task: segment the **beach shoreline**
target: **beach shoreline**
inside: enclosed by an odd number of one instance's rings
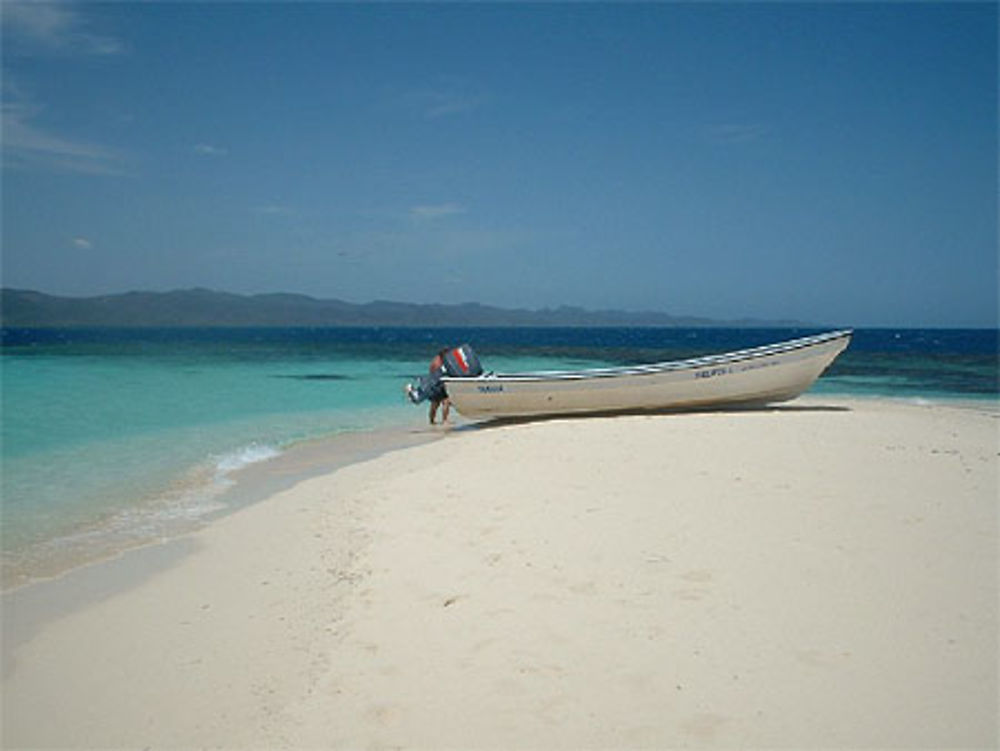
[[[273,486],[267,496],[167,545],[136,552],[146,563],[104,564],[4,596],[4,746],[224,746],[582,747],[691,745],[986,746],[997,743],[997,404],[921,404],[818,395],[763,410],[554,420],[434,432],[438,440],[356,462]]]
[[[197,481],[178,477],[178,483],[187,488],[189,510],[182,507],[163,515],[154,503],[137,504],[135,508],[119,514],[129,520],[127,525],[116,525],[114,517],[93,520],[73,533],[47,540],[27,551],[6,551],[0,596],[58,579],[80,569],[128,556],[147,547],[170,544],[226,515],[271,496],[308,478],[332,472],[340,467],[437,438],[439,433],[410,421],[392,425],[345,431],[296,441],[279,449],[269,447],[256,458],[232,469],[216,470],[214,478],[200,471]],[[108,534],[111,525],[123,527],[117,534]]]
[[[450,422],[429,426],[412,419],[394,424],[340,432],[296,441],[261,459],[227,472],[223,486],[204,487],[211,495],[211,511],[183,519],[154,533],[135,534],[121,541],[70,549],[60,553],[58,548],[68,541],[61,538],[49,541],[54,553],[25,565],[6,563],[0,589],[0,598],[9,598],[21,590],[61,586],[59,581],[68,577],[78,580],[89,569],[106,565],[146,570],[149,564],[143,561],[167,560],[171,556],[158,549],[175,545],[206,525],[270,497],[303,481],[380,455],[438,439],[451,430],[476,430],[527,422],[543,422],[550,419],[596,419],[587,415],[484,421],[468,420],[452,409]],[[839,401],[876,404],[880,403],[977,411],[1000,410],[1000,403],[990,399],[907,397],[891,398],[879,395],[852,395],[813,393],[789,402],[772,405],[763,409],[797,409],[805,405]],[[62,596],[30,592],[30,599],[62,601]],[[94,574],[93,578],[114,581],[128,579],[112,572],[105,576]],[[80,538],[95,537],[92,530],[85,528],[80,531]],[[660,414],[685,414],[681,411],[665,411]],[[73,602],[83,602],[84,598],[75,596]],[[100,584],[97,589],[103,591],[108,588]],[[116,563],[123,558],[129,559],[123,564]]]

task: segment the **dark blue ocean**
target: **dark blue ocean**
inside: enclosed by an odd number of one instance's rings
[[[488,369],[500,372],[567,369],[661,361],[744,348],[811,334],[818,330],[762,329],[532,329],[445,329],[349,328],[307,329],[0,330],[0,383],[2,387],[2,526],[3,582],[8,585],[53,568],[53,559],[77,561],[171,534],[219,511],[233,472],[250,464],[274,458],[297,444],[355,431],[423,428],[427,416],[402,398],[403,384],[426,371],[427,361],[443,346],[469,342]],[[850,346],[810,393],[929,401],[998,399],[998,332],[994,330],[858,330]]]

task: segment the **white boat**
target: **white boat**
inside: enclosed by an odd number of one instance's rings
[[[852,330],[841,330],[728,353],[646,365],[574,371],[555,371],[509,374],[488,373],[474,377],[443,377],[452,405],[467,418],[496,418],[667,410],[711,409],[767,404],[793,399],[808,389],[850,342]]]

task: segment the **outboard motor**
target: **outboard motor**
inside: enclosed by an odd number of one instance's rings
[[[463,344],[458,347],[447,351],[444,356],[444,365],[446,374],[451,377],[475,377],[483,374],[483,369],[476,354],[469,345]]]
[[[427,399],[438,401],[446,396],[445,387],[441,380],[442,376],[455,377],[475,377],[482,374],[483,370],[478,357],[469,345],[463,344],[458,347],[447,350],[443,356],[443,366],[432,373],[418,379],[415,384],[407,384],[405,389],[408,397],[415,405]]]

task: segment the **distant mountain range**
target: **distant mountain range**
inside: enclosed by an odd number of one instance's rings
[[[536,310],[508,309],[472,303],[449,305],[378,301],[362,304],[285,293],[242,295],[203,289],[194,289],[165,292],[135,292],[93,297],[59,297],[35,291],[0,288],[0,324],[9,327],[324,327],[351,326],[448,327],[706,327],[715,326],[748,327],[753,326],[804,327],[802,322],[749,320],[725,321],[671,315],[657,312],[595,311],[566,306]]]

